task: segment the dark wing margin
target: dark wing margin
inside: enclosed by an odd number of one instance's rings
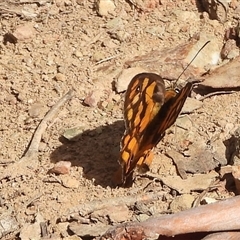
[[[172,124],[173,125],[182,109],[183,106],[192,89],[194,83],[188,82],[180,91],[175,97],[166,102],[162,108],[159,113],[160,117],[163,121],[161,124],[161,128],[159,128],[159,132],[165,132],[165,130],[169,128]]]
[[[177,93],[175,97],[172,97],[167,100],[161,108],[157,115],[156,116],[149,125],[144,134],[140,147],[141,151],[145,151],[147,148],[151,148],[155,147],[164,135],[165,131],[171,126],[173,125],[182,109],[183,106],[186,100],[192,89],[193,84],[189,82],[181,89],[179,93]]]

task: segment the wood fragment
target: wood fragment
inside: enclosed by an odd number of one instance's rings
[[[40,225],[41,230],[41,234],[42,238],[46,238],[48,235],[47,226],[46,222],[41,222]]]
[[[208,235],[201,240],[224,240],[222,239],[227,240],[239,240],[240,238],[240,231],[234,231],[230,232],[225,232],[213,233]]]

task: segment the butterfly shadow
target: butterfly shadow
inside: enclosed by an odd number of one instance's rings
[[[117,121],[112,124],[105,126],[101,126],[95,129],[91,130],[87,130],[71,139],[71,141],[67,140],[63,137],[58,138],[62,144],[51,153],[50,158],[52,163],[56,163],[60,161],[70,161],[72,166],[82,167],[83,171],[83,178],[93,180],[95,185],[100,185],[103,187],[112,186],[112,176],[119,166],[118,162],[119,154],[119,145],[122,135],[124,131],[124,121]]]

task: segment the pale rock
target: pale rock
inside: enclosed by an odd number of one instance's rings
[[[60,161],[56,163],[52,169],[50,169],[51,174],[52,173],[61,174],[69,174],[71,166],[71,162],[69,161]]]
[[[73,236],[69,236],[62,239],[65,240],[80,240],[83,238],[80,238],[80,237],[76,235],[71,235]]]
[[[129,210],[127,206],[125,205],[121,205],[117,206],[112,206],[107,209],[110,210],[108,214],[109,218],[112,222],[124,222],[130,219],[131,215]]]
[[[177,212],[189,209],[191,208],[195,198],[190,194],[183,194],[185,195],[178,196],[172,201],[170,205],[170,209],[174,212]]]
[[[42,117],[46,114],[45,106],[41,103],[39,102],[35,102],[30,108],[28,112],[29,116],[33,118]]]
[[[218,67],[211,71],[210,75],[206,75],[205,79],[203,82],[199,83],[199,87],[203,87],[220,88],[236,88],[240,87],[240,80],[239,76],[240,74],[240,70],[239,66],[240,56],[239,56],[225,64]],[[208,53],[211,54],[211,52]]]
[[[86,96],[86,98],[84,100],[84,104],[91,107],[96,107],[101,98],[103,94],[102,91],[96,90],[91,92]]]
[[[105,224],[82,224],[75,222],[71,222],[69,225],[69,227],[70,231],[71,231],[77,235],[81,237],[88,237],[89,239],[89,236],[94,237],[96,237],[105,233],[109,228],[109,226]]]
[[[63,7],[64,5],[64,1],[60,0],[55,0],[55,3],[57,7]]]
[[[33,24],[30,24],[29,23],[22,25],[18,26],[16,30],[13,32],[13,36],[19,41],[23,41],[28,40],[33,38],[35,34],[35,30],[33,26]]]
[[[33,224],[28,224],[24,225],[20,232],[20,239],[23,240],[29,240],[33,239],[36,240],[40,240],[41,238],[41,232],[40,223],[43,222],[44,222],[44,220],[40,213],[38,213]]]
[[[5,98],[3,99],[10,104],[11,105],[12,105],[16,104],[17,100],[15,96],[12,94],[7,94]]]
[[[55,79],[58,81],[65,81],[66,80],[66,76],[65,75],[61,73],[57,73],[55,76]]]
[[[83,56],[82,52],[78,50],[77,49],[74,53],[74,55],[78,58],[82,58]]]
[[[109,219],[110,221],[114,223],[119,222],[117,223],[128,221],[131,217],[130,211],[126,205],[122,204],[123,205],[110,206],[106,208],[94,211],[91,215],[91,219],[95,219],[103,223],[105,219]]]
[[[207,41],[211,40],[201,51],[191,64],[193,66],[200,69],[205,69],[206,71],[209,67],[217,65],[221,59],[221,50],[222,44],[213,33],[209,33],[201,32],[200,34],[200,38],[197,42],[189,52],[185,60],[186,63],[190,63],[193,58],[194,58],[196,54]]]
[[[194,174],[194,176],[188,176],[188,178],[186,179],[182,179],[181,177],[177,176],[169,176],[163,177],[161,178],[164,184],[180,193],[185,194],[183,193],[187,194],[191,192],[192,191],[206,190],[209,186],[215,179],[218,175],[215,171],[212,171],[212,172],[205,174]]]
[[[85,127],[85,125],[81,125],[83,126],[77,126],[72,128],[66,129],[62,135],[65,138],[70,141],[78,141],[79,139],[79,138],[84,131]]]
[[[117,92],[120,93],[126,91],[127,88],[130,82],[134,76],[140,73],[146,72],[148,71],[140,67],[131,67],[133,68],[124,69],[118,78],[115,82],[115,87]]]
[[[194,12],[190,11],[185,11],[180,10],[176,11],[178,19],[182,21],[182,22],[197,21],[198,21],[199,18],[198,17]]]
[[[96,3],[96,7],[97,11],[100,16],[106,16],[110,14],[114,14],[116,6],[115,5],[113,1],[111,0],[97,0]]]
[[[78,188],[79,186],[79,181],[77,179],[73,178],[68,175],[64,175],[64,177],[62,179],[62,183],[64,187],[69,188]]]
[[[57,225],[58,230],[61,234],[62,236],[67,238],[68,236],[68,230],[69,222],[59,222]],[[75,238],[71,239],[73,240]],[[77,240],[77,238],[75,239]]]
[[[217,200],[213,198],[208,197],[204,197],[201,202],[201,205],[204,205],[213,203],[217,202]]]
[[[204,103],[196,99],[192,98],[187,98],[187,99],[181,111],[181,113],[192,113],[193,111],[198,109],[202,107],[203,104]]]
[[[73,1],[69,0],[65,0],[64,3],[65,6],[69,6],[73,5]]]
[[[11,211],[7,210],[9,211],[4,211],[4,212],[0,214],[0,239],[9,233],[13,232],[19,229],[19,223],[18,223],[16,218],[12,216],[12,215]]]
[[[92,55],[92,59],[91,57],[92,61],[97,62],[98,62],[105,58],[105,54],[103,52],[97,51]]]
[[[39,152],[43,152],[47,151],[47,144],[44,142],[40,142],[39,145],[39,150],[38,148]]]

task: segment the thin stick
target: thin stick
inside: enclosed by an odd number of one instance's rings
[[[48,235],[47,226],[46,222],[41,222],[40,225],[41,230],[41,234],[43,239],[47,237]]]
[[[47,127],[49,122],[53,119],[59,110],[60,107],[64,105],[67,101],[71,99],[73,96],[74,91],[72,90],[71,90],[61,98],[50,110],[45,116],[40,123],[37,128],[33,136],[30,144],[24,156],[26,157],[30,157],[34,155],[38,152],[39,146],[42,136],[43,132],[45,131]]]
[[[0,176],[0,181],[5,178],[9,177],[10,178],[15,178],[22,175],[26,174],[30,174],[34,171],[32,170],[28,171],[26,170],[33,169],[38,165],[38,151],[43,132],[45,131],[49,123],[55,116],[58,112],[61,106],[63,106],[68,100],[72,98],[74,91],[70,90],[67,94],[62,97],[50,110],[45,116],[40,123],[35,131],[28,148],[24,155],[23,156],[19,161],[15,162],[4,169]]]
[[[38,194],[34,197],[31,199],[25,204],[26,208],[28,207],[35,201],[43,195],[43,193],[40,193]]]
[[[215,91],[217,92],[213,92],[205,95],[199,98],[198,100],[201,101],[209,97],[211,97],[215,95],[226,94],[231,94],[237,92],[235,91]]]
[[[194,207],[192,208],[196,207],[200,206],[200,203],[205,195],[210,191],[212,191],[212,190],[217,188],[217,184],[221,181],[219,180],[218,180],[214,181],[214,182],[210,184],[210,186],[206,188],[203,192],[199,194],[197,198],[195,200],[192,207]]]
[[[111,56],[107,58],[101,60],[95,63],[95,65],[97,65],[110,60],[115,58],[121,55],[122,54],[116,54],[118,55]]]

